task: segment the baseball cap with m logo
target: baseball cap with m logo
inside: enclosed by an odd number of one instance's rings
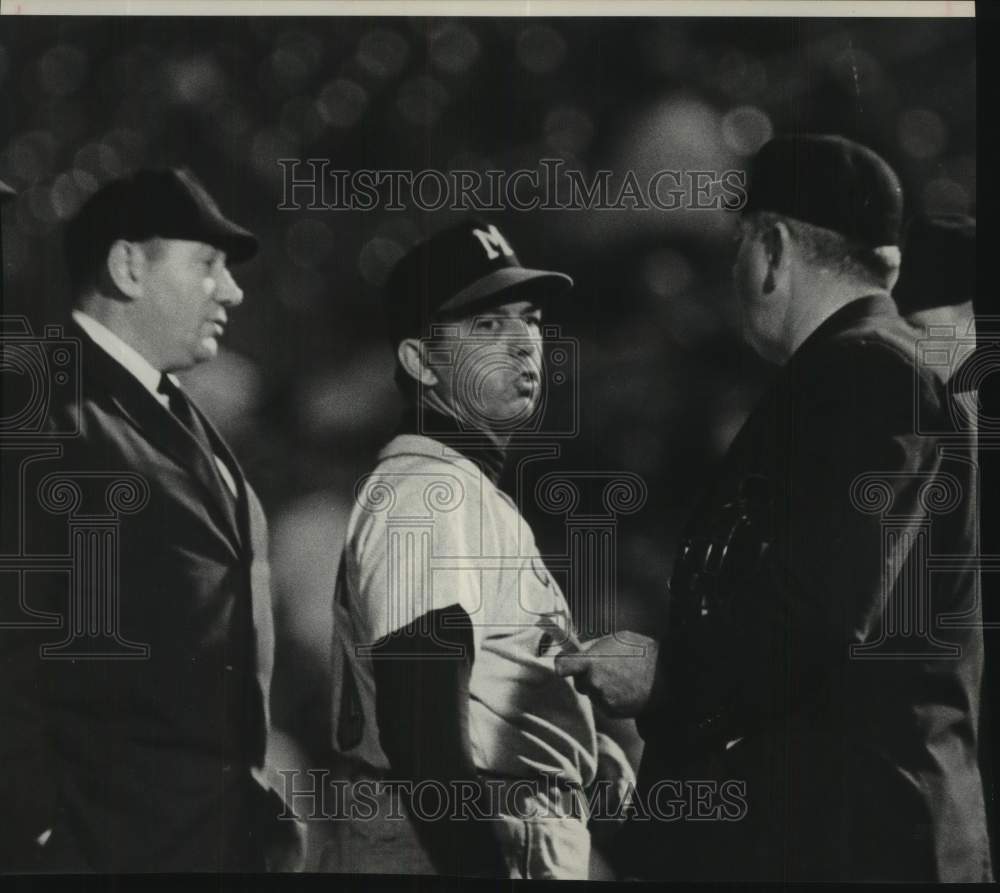
[[[565,294],[574,282],[564,273],[523,267],[510,242],[497,225],[473,218],[443,230],[416,245],[399,261],[390,274],[384,297],[384,304],[391,336],[395,341],[421,333],[434,321],[464,316],[476,311],[512,301],[529,300],[544,305],[553,298]]]

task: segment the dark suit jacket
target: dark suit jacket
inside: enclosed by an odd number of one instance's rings
[[[967,431],[955,431],[942,382],[916,361],[916,334],[898,315],[888,294],[854,301],[830,318],[801,346],[746,422],[728,452],[719,476],[686,531],[688,558],[700,571],[675,575],[668,631],[661,654],[662,685],[639,725],[647,742],[639,782],[647,791],[660,779],[735,781],[745,785],[744,809],[719,809],[716,820],[632,823],[624,869],[655,877],[791,880],[979,881],[989,876],[989,856],[976,746],[982,651],[979,575],[974,561],[977,539],[974,451]]]
[[[59,627],[2,631],[0,798],[4,865],[28,870],[175,871],[263,868],[260,832],[263,813],[277,811],[255,776],[263,780],[273,642],[265,520],[260,504],[223,441],[205,419],[216,454],[225,460],[238,482],[239,498],[228,493],[207,451],[136,379],[74,326],[72,334],[81,340],[82,387],[79,399],[57,399],[49,409],[47,431],[67,430],[78,417],[79,435],[63,442],[61,455],[44,455],[20,468],[24,512],[12,525],[7,504],[6,538],[22,536],[19,552],[39,556],[40,571],[25,578],[25,609],[54,618]],[[53,831],[44,849],[34,845],[34,838],[47,827]],[[117,600],[116,619],[105,609]],[[55,649],[40,657],[45,644]]]

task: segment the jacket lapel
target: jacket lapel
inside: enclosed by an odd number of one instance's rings
[[[242,551],[243,542],[232,498],[223,490],[225,486],[213,459],[180,421],[165,407],[128,371],[91,340],[81,328],[75,327],[82,344],[83,373],[102,384],[121,413],[147,440],[191,475],[205,491],[207,507],[220,523],[238,554]],[[221,438],[198,412],[217,448],[222,444]],[[231,463],[230,467],[238,472],[238,467]],[[231,455],[226,455],[227,462],[231,460]]]
[[[233,477],[236,488],[235,498],[214,464],[215,457],[211,457],[213,474],[219,489],[221,500],[233,529],[239,533],[241,543],[250,546],[248,505],[246,480],[241,467],[225,441],[212,423],[192,400],[191,404],[209,437],[215,454],[227,466]]]

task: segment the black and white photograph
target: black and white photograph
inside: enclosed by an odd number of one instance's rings
[[[1000,381],[1000,327],[976,282],[978,9],[972,2],[414,2],[1,2],[0,21],[0,873],[43,884],[52,875],[222,877],[303,873],[397,889],[518,880],[702,882],[993,882],[997,834],[996,773],[1000,545],[988,535],[1000,426],[983,399]]]

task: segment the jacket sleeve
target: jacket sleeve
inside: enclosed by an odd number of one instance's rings
[[[41,575],[19,575],[5,574],[0,631],[0,808],[3,814],[0,837],[0,870],[32,869],[32,859],[40,849],[36,839],[54,825],[57,797],[57,765],[46,726],[46,712],[43,700],[44,675],[40,654],[41,645],[59,635],[59,630],[28,627],[28,622],[36,622],[25,609],[40,612],[54,610],[48,586],[27,586],[29,578],[36,582]],[[20,476],[16,450],[0,455],[2,476],[0,536],[3,555],[20,555],[26,519],[20,496]],[[31,549],[37,554],[46,552],[43,547]],[[23,589],[23,604],[18,589]]]

